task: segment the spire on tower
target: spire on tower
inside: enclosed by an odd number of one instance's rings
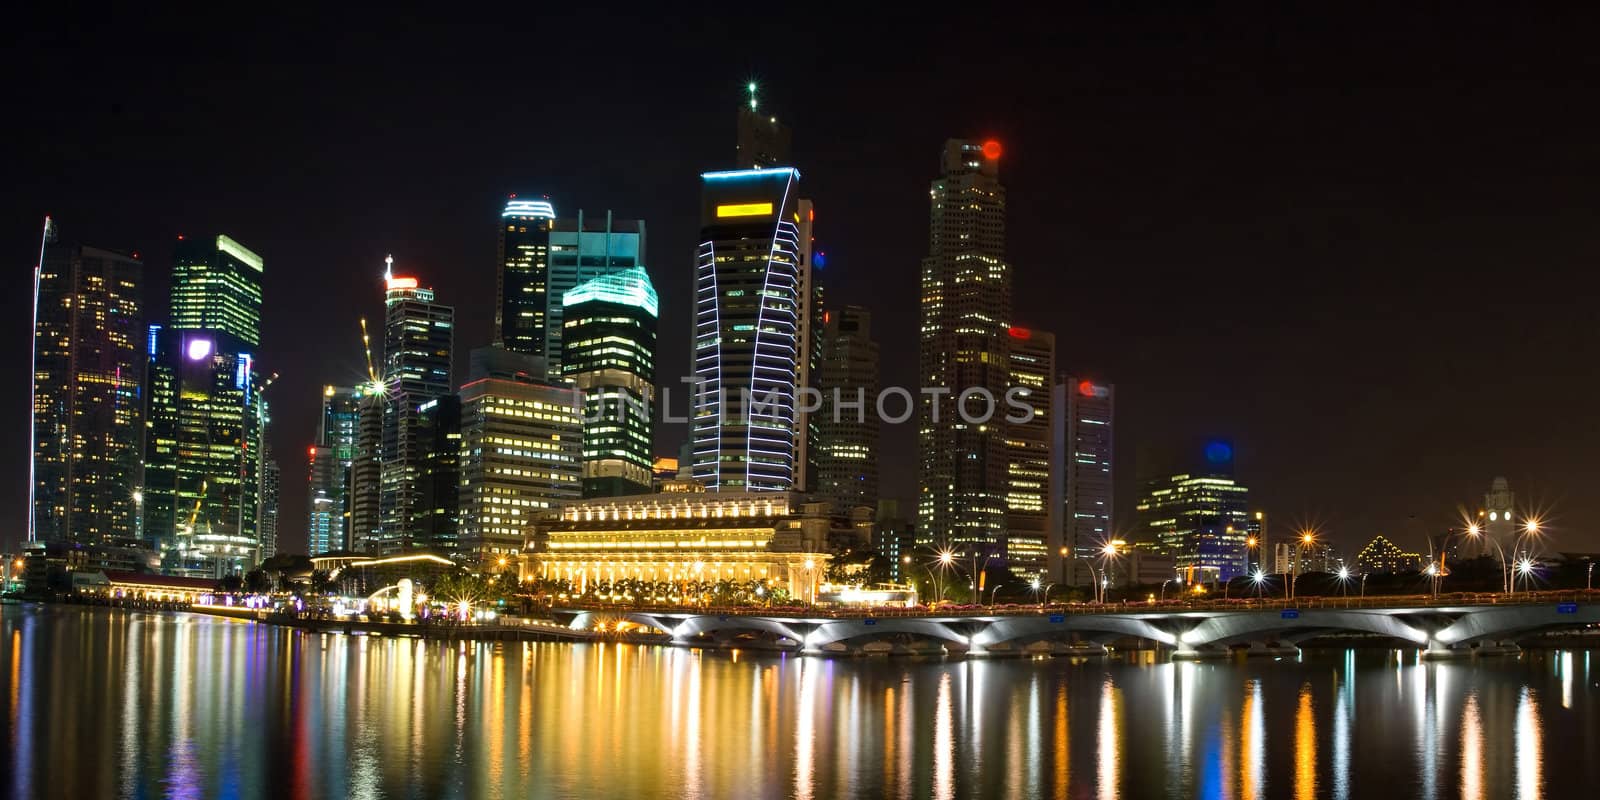
[[[749,107],[752,111],[756,110],[758,105],[757,94],[757,84],[754,80],[747,82],[747,88]]]
[[[385,282],[392,280],[393,277],[392,270],[393,259],[392,254],[386,256],[385,262],[386,266],[384,276]]]

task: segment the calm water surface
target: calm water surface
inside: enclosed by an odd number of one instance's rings
[[[1587,651],[1547,651],[1467,663],[1419,664],[1413,653],[1368,650],[1309,653],[1298,661],[1245,660],[1204,664],[1168,664],[1146,654],[1095,660],[829,660],[611,644],[429,643],[408,639],[314,634],[207,617],[51,606],[0,606],[0,795],[79,797],[904,797],[1527,798],[1593,797],[1600,775],[1600,666]]]

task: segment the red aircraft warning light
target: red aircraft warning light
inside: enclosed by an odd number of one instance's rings
[[[991,139],[984,142],[982,146],[982,152],[985,158],[992,160],[996,160],[1000,158],[1003,152],[1001,144],[997,140]]]

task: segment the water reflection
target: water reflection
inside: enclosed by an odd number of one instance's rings
[[[9,606],[0,611],[0,722],[1,794],[74,796],[629,797],[1197,797],[1220,798],[1406,796],[1471,798],[1569,796],[1600,780],[1600,724],[1589,653],[1540,653],[1456,663],[1424,664],[1411,653],[1369,650],[1310,653],[1299,659],[1168,665],[1142,654],[1102,660],[832,660],[607,644],[457,643],[309,634],[201,617]]]

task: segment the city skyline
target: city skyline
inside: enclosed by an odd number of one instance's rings
[[[1436,229],[1455,205],[1446,190],[1404,194],[1409,178],[1367,189],[1327,177],[1319,168],[1378,149],[1377,141],[1356,136],[1349,156],[1311,155],[1275,163],[1306,182],[1297,194],[1271,179],[1264,159],[1212,207],[1192,185],[1213,172],[1193,150],[1163,157],[1139,134],[1119,148],[1105,143],[1128,128],[1056,117],[1006,101],[1025,92],[1001,87],[973,107],[892,120],[878,110],[879,141],[898,152],[865,157],[829,140],[862,101],[850,93],[834,99],[775,64],[762,64],[764,101],[793,123],[795,159],[822,216],[840,299],[871,306],[884,350],[885,384],[912,384],[900,363],[914,346],[915,266],[926,224],[922,197],[939,143],[949,136],[993,137],[1005,145],[1016,275],[1019,315],[1057,334],[1061,366],[1118,386],[1118,519],[1129,520],[1131,489],[1158,458],[1144,455],[1192,435],[1228,434],[1238,445],[1240,477],[1283,527],[1298,518],[1319,520],[1349,550],[1379,532],[1411,550],[1423,534],[1451,523],[1453,508],[1480,496],[1490,477],[1506,474],[1525,502],[1557,511],[1552,533],[1571,550],[1596,546],[1578,522],[1589,516],[1584,433],[1561,437],[1554,421],[1578,419],[1585,378],[1526,344],[1581,338],[1571,300],[1519,295],[1480,304],[1481,280],[1512,251],[1535,262],[1532,280],[1550,282],[1559,263],[1593,251],[1570,213],[1549,221],[1505,220],[1494,260],[1467,252],[1487,235],[1460,223],[1448,226],[1455,249],[1432,249],[1437,232],[1405,235],[1385,225],[1409,207]],[[630,189],[594,148],[556,161],[529,154],[519,166],[478,166],[426,196],[390,178],[372,184],[381,202],[359,211],[321,199],[314,182],[290,176],[269,184],[264,200],[225,190],[254,183],[253,166],[210,177],[204,205],[179,198],[198,177],[173,175],[170,186],[152,185],[140,149],[113,150],[53,181],[26,174],[8,208],[4,242],[21,269],[32,260],[23,230],[37,242],[37,219],[48,211],[93,246],[141,250],[150,278],[148,317],[158,319],[172,233],[228,230],[269,260],[262,367],[285,374],[273,390],[273,443],[281,460],[303,451],[314,433],[319,387],[362,380],[354,319],[370,311],[375,264],[389,251],[457,308],[482,308],[494,269],[480,227],[456,225],[461,214],[481,221],[509,191],[541,192],[572,208],[609,208],[650,222],[657,242],[650,274],[663,291],[661,375],[687,374],[683,347],[692,229],[679,206],[693,206],[695,173],[724,165],[748,63],[696,62],[670,98],[684,125],[657,145],[641,134],[621,140],[645,148],[643,189]],[[1517,162],[1500,144],[1498,166],[1467,170],[1519,202],[1582,208],[1566,178],[1541,191],[1504,171]],[[306,500],[294,459],[287,462],[281,540],[298,542]],[[1151,114],[1213,121],[1197,134],[1212,145],[1231,129],[1214,122],[1224,114],[1169,100]],[[305,283],[320,277],[330,308],[307,320],[284,310]],[[145,143],[156,153],[194,152],[212,164],[228,151],[179,135],[173,143]],[[1538,392],[1493,391],[1480,375],[1486,365],[1504,366]],[[115,192],[95,193],[96,182],[149,185],[156,196],[131,209]],[[1397,131],[1404,153],[1437,179],[1445,159],[1420,152],[1416,132]],[[1156,192],[1133,198],[1108,186],[1130,172],[1188,204]],[[148,111],[95,111],[144,132],[164,118]],[[885,453],[909,461],[906,426],[884,426]],[[1236,298],[1193,277],[1233,265],[1245,276],[1223,277],[1224,287],[1248,289]],[[1111,274],[1143,268],[1175,282],[1167,289]],[[1075,318],[1061,301],[1079,289],[1100,299]],[[1299,288],[1305,274],[1335,276],[1325,298]],[[1486,432],[1475,422],[1503,412],[1530,422]],[[338,225],[302,244],[289,234],[326,218]],[[912,500],[903,477],[886,471],[884,495]],[[1131,286],[1155,293],[1151,316],[1137,314]],[[461,348],[490,340],[475,319],[456,342]],[[683,427],[662,426],[657,454],[683,439]],[[1230,344],[1238,358],[1221,363],[1196,356]],[[1065,130],[1085,137],[1060,154],[1051,140]],[[1249,91],[1222,92],[1221,104],[1248,108]],[[8,364],[20,359],[26,334],[9,336]],[[1290,104],[1293,120],[1322,119],[1319,112]],[[1399,258],[1428,246],[1426,269]],[[430,202],[450,206],[424,229],[410,229],[436,209]],[[1473,308],[1471,325],[1449,327],[1462,308]],[[1179,171],[1159,182],[1147,160]],[[1049,249],[1065,223],[1067,254]],[[1239,256],[1236,248],[1265,239],[1260,251]],[[1488,132],[1465,132],[1446,152]],[[340,177],[352,190],[367,168]],[[1384,191],[1403,191],[1392,207],[1383,205]],[[1114,102],[1089,97],[1082,103],[1103,110]],[[918,98],[931,87],[896,86]],[[1314,210],[1288,212],[1297,197]],[[1293,353],[1319,369],[1286,363]],[[1350,367],[1329,376],[1328,362]],[[5,481],[18,494],[26,479]]]

